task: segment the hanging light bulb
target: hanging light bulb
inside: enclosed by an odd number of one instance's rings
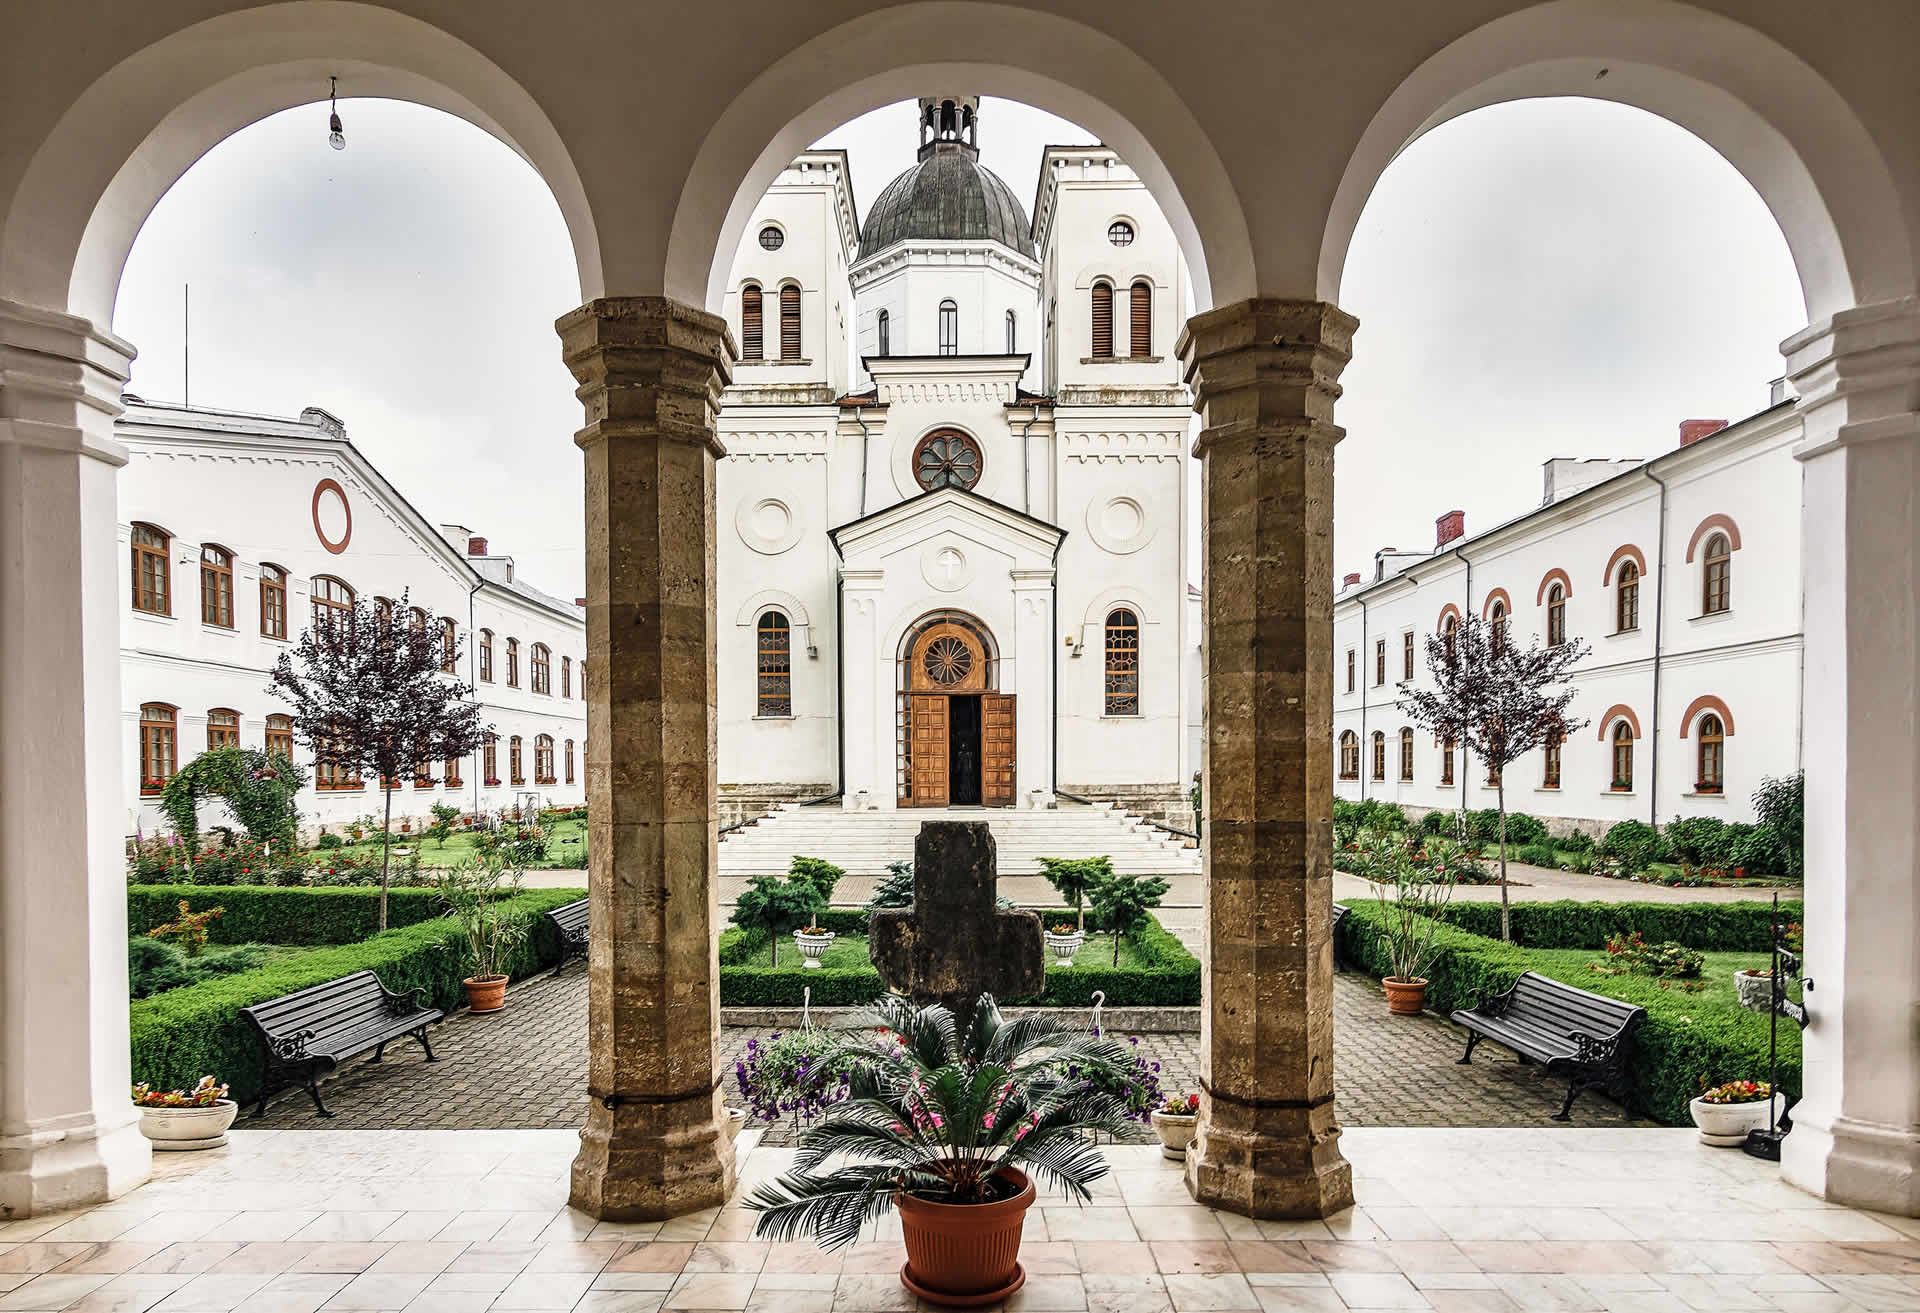
[[[346,144],[342,122],[337,112],[337,79],[330,76],[330,104],[329,135],[328,140],[331,148],[337,151],[344,150]]]

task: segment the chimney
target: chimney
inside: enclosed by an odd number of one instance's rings
[[[486,538],[478,535],[473,535],[468,538],[467,554],[472,557],[485,557],[488,553],[488,542]]]
[[[1448,544],[1464,536],[1464,510],[1456,509],[1445,513],[1436,519],[1436,551],[1444,550]]]
[[[1680,446],[1684,447],[1729,427],[1726,419],[1690,419],[1681,421],[1679,426],[1680,436]]]
[[[1358,572],[1352,572],[1346,574],[1343,579],[1343,587],[1350,587],[1361,583],[1362,575]]]
[[[578,596],[574,600],[575,606],[584,608],[587,604],[587,598]]]

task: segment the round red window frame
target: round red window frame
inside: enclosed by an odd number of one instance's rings
[[[983,446],[973,435],[961,429],[949,426],[935,429],[921,438],[913,450],[910,465],[910,474],[923,491],[935,491],[939,489],[922,482],[920,476],[921,460],[929,445],[936,441],[944,439],[956,439],[966,444],[977,459],[978,472],[972,482],[959,485],[942,483],[939,488],[958,486],[968,491],[974,490],[984,477],[985,455]]]
[[[317,539],[330,554],[339,555],[345,551],[351,539],[353,525],[351,503],[341,485],[334,479],[328,478],[317,482],[312,498],[311,511],[312,523]],[[329,539],[321,524],[319,511],[322,498],[329,490],[335,493],[339,498],[346,520],[344,531],[337,543]]]

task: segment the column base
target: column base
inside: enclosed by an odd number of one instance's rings
[[[1782,1142],[1782,1175],[1790,1184],[1833,1203],[1909,1217],[1920,1217],[1920,1137],[1910,1129],[1835,1117],[1830,1129],[1796,1116],[1792,1133]]]
[[[581,1132],[582,1147],[572,1165],[569,1206],[605,1221],[658,1221],[725,1204],[736,1184],[736,1168],[732,1142],[724,1127],[725,1116],[715,1095],[707,1103],[659,1104],[633,1103],[609,1110],[597,1099],[590,1103],[587,1125]]]
[[[140,1131],[137,1114],[129,1104],[113,1126],[85,1117],[78,1124],[39,1128],[0,1138],[0,1220],[11,1220],[102,1203],[122,1195],[148,1180],[151,1168],[151,1144]]]
[[[1200,1130],[1187,1154],[1186,1183],[1196,1202],[1251,1217],[1269,1219],[1323,1218],[1353,1206],[1352,1169],[1338,1149],[1339,1130],[1331,1101],[1314,1108],[1243,1108],[1216,1102],[1206,1099]]]

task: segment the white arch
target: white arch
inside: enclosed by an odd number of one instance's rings
[[[801,627],[810,626],[810,620],[805,606],[797,596],[780,589],[764,589],[750,596],[736,613],[736,626],[751,627],[757,624],[759,616],[769,609],[777,610],[785,614],[791,625]]]
[[[579,174],[547,115],[520,85],[473,47],[429,24],[385,8],[343,0],[294,0],[210,18],[149,44],[83,90],[38,149],[7,212],[0,216],[0,297],[60,309],[109,326],[124,262],[151,209],[180,176],[209,149],[242,128],[273,113],[323,98],[331,75],[337,75],[342,98],[377,96],[410,101],[456,114],[500,139],[538,170],[558,202],[572,239],[583,301],[604,294],[600,242]]]
[[[1136,601],[1134,593],[1130,589],[1116,587],[1108,589],[1096,595],[1084,611],[1082,626],[1104,628],[1107,616],[1115,609],[1123,608],[1133,612],[1142,626],[1157,623],[1145,607]]]
[[[729,269],[755,205],[783,168],[812,142],[861,113],[920,94],[931,85],[960,86],[1048,110],[1081,124],[1119,152],[1145,183],[1176,234],[1191,271],[1197,309],[1253,295],[1258,290],[1251,243],[1237,193],[1216,150],[1177,93],[1155,69],[1127,47],[1093,28],[1050,14],[969,0],[929,0],[866,14],[819,35],[768,67],[734,99],[709,132],[690,171],[672,221],[664,283],[667,296],[718,311]],[[1070,51],[1078,83],[1062,82],[1062,51]]]
[[[1715,148],[1754,186],[1781,227],[1793,257],[1811,321],[1851,306],[1913,294],[1915,287],[1916,242],[1901,220],[1901,199],[1885,160],[1840,93],[1799,57],[1749,26],[1673,0],[1554,0],[1490,21],[1439,51],[1403,80],[1377,112],[1352,153],[1328,214],[1319,257],[1318,295],[1337,302],[1346,255],[1363,207],[1382,172],[1403,148],[1437,125],[1477,108],[1507,101],[1546,96],[1582,96],[1632,105],[1669,119]]]

